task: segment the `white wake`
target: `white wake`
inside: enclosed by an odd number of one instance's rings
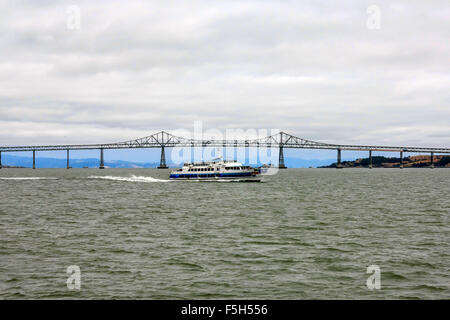
[[[171,180],[157,179],[152,177],[142,176],[137,176],[133,175],[129,177],[113,176],[90,176],[87,178],[91,179],[95,179],[110,180],[115,181],[134,182],[142,182],[146,183],[159,182],[168,182]]]
[[[59,178],[53,177],[0,177],[0,180],[56,180]]]

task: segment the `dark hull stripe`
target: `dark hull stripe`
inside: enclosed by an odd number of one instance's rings
[[[193,179],[202,178],[223,178],[244,177],[248,177],[252,176],[252,172],[244,172],[242,173],[222,173],[216,174],[212,173],[208,174],[172,174],[171,173],[170,178],[174,179],[181,178],[189,178]]]

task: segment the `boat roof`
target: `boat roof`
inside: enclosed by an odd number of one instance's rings
[[[202,162],[184,163],[184,166],[209,166],[215,164],[223,164],[227,166],[242,166],[242,163],[238,162],[235,160],[222,160],[220,161],[215,161],[205,162],[207,161]]]

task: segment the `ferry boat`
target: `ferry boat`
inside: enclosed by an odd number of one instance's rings
[[[236,161],[226,161],[222,160],[220,161],[189,163],[185,163],[182,168],[176,170],[171,172],[169,179],[174,180],[225,180],[251,182],[261,182],[261,177],[259,171],[252,167],[244,165]]]

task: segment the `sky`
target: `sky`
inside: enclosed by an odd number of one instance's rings
[[[228,129],[278,129],[306,139],[331,143],[450,147],[450,1],[288,1],[257,0],[199,1],[106,1],[0,0],[0,145],[104,143],[135,139],[163,130],[175,133],[193,129],[194,121],[202,121],[203,128],[224,131]],[[126,160],[140,160],[146,157],[145,151],[115,153]],[[314,151],[313,158],[331,158],[328,152]]]

